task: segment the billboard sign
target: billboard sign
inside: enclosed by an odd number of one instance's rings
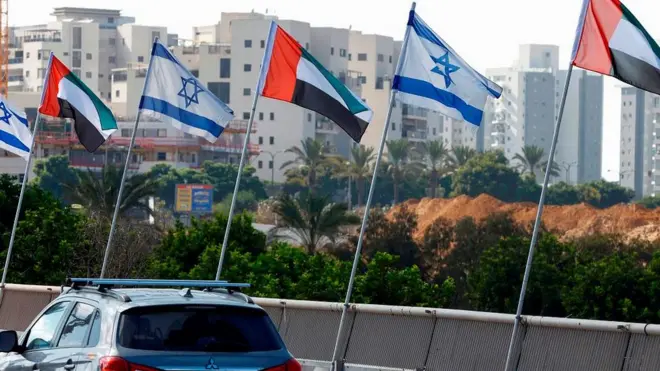
[[[213,186],[204,184],[178,184],[176,187],[176,197],[175,210],[178,212],[203,214],[212,212],[213,200]]]

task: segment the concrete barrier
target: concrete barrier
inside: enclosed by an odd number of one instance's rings
[[[342,342],[341,354],[346,364],[345,370],[416,370],[503,370],[514,318],[514,315],[455,310],[355,304],[351,306],[346,335]],[[660,325],[525,316],[516,349],[518,371],[534,370],[653,371],[660,369]],[[290,350],[296,357],[305,360],[305,370],[329,370],[342,305],[337,303],[255,298],[255,302],[263,307],[271,317]],[[0,303],[0,328],[23,330],[45,305],[59,294],[60,287],[8,285],[3,291]]]

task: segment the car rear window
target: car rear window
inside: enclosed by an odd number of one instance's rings
[[[281,349],[282,345],[277,331],[266,312],[260,309],[228,306],[160,306],[135,308],[123,313],[120,319],[118,342],[122,347],[134,349],[160,351],[221,352],[247,352],[270,351]]]

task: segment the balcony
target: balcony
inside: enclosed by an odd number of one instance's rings
[[[402,138],[405,138],[411,141],[425,141],[427,138],[427,132],[422,130],[412,130],[404,128],[402,131]]]
[[[22,57],[18,58],[18,57],[16,58],[9,58],[8,60],[8,64],[18,64],[23,63],[23,59]]]
[[[409,119],[416,120],[426,121],[428,113],[428,110],[406,104],[402,105],[402,116]]]
[[[316,133],[334,134],[335,132],[335,124],[331,121],[325,118],[319,118],[316,123]]]

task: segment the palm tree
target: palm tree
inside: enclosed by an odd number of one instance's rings
[[[465,165],[469,160],[477,155],[477,151],[469,146],[464,146],[460,145],[452,148],[451,153],[447,160],[447,163],[450,170],[454,171],[461,167]]]
[[[335,177],[342,178],[349,178],[349,181],[355,181],[357,188],[357,205],[362,205],[364,198],[365,185],[366,181],[372,174],[372,169],[371,164],[375,159],[374,148],[361,145],[351,149],[351,160],[347,164],[344,158],[338,157],[333,157]]]
[[[418,149],[423,158],[427,160],[430,171],[429,185],[431,189],[431,197],[435,198],[439,180],[440,172],[445,166],[445,163],[449,154],[449,150],[441,139],[428,142],[423,142]]]
[[[308,193],[302,195],[296,199],[287,194],[281,194],[275,204],[273,210],[278,217],[278,223],[269,233],[269,238],[278,237],[282,238],[286,237],[282,232],[289,231],[293,233],[309,254],[313,254],[320,248],[326,239],[334,243],[341,234],[340,228],[346,226],[357,224],[360,220],[357,216],[348,212],[346,204],[336,203],[331,203],[329,198]]]
[[[120,186],[122,171],[114,166],[105,166],[100,174],[91,170],[77,172],[77,182],[63,184],[72,202],[83,205],[87,210],[98,212],[102,215],[109,217],[113,214]],[[149,173],[132,175],[125,180],[124,190],[118,213],[123,214],[130,210],[135,209],[146,211],[150,215],[154,214],[146,199],[156,194],[160,186],[159,182]]]
[[[522,153],[518,153],[514,155],[513,159],[519,162],[518,168],[519,167],[522,173],[529,172],[533,178],[536,178],[536,171],[541,169],[543,159],[544,159],[544,149],[534,145],[529,146],[524,146],[522,149]]]
[[[403,183],[407,174],[419,172],[423,166],[418,162],[408,162],[411,147],[409,142],[405,139],[387,141],[387,146],[389,158],[389,162],[387,165],[387,173],[392,177],[393,183],[393,197],[395,203],[399,201],[399,188]]]
[[[317,174],[322,171],[323,167],[328,166],[328,157],[326,154],[326,149],[323,143],[312,138],[308,138],[301,142],[301,146],[294,146],[289,148],[285,152],[294,154],[295,158],[292,160],[286,161],[281,165],[281,169],[296,164],[304,166],[307,170],[307,184],[311,191],[316,186]]]
[[[550,176],[553,177],[559,177],[561,174],[561,169],[559,165],[554,161],[553,162],[550,169]],[[544,174],[547,168],[548,161],[546,160],[541,164]]]

